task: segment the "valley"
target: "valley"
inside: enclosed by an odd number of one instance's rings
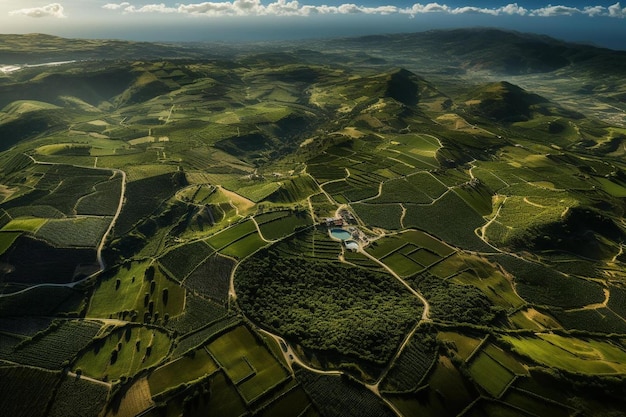
[[[0,408],[15,416],[68,416],[74,409],[87,416],[479,416],[541,416],[618,415],[624,408],[623,390],[626,379],[626,263],[623,248],[626,231],[626,107],[621,80],[626,59],[623,53],[511,32],[499,32],[497,48],[490,29],[355,38],[228,46],[155,44],[70,40],[39,35],[39,45],[14,54],[17,45],[33,45],[33,35],[0,37],[0,76]]]

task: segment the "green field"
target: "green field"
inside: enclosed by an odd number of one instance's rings
[[[259,235],[256,231],[233,242],[229,245],[221,249],[220,253],[225,255],[234,257],[238,259],[243,259],[249,256],[267,244]]]
[[[185,291],[179,284],[167,278],[160,270],[157,263],[143,262],[133,262],[117,269],[116,273],[100,282],[96,288],[87,313],[91,317],[108,318],[112,317],[125,319],[137,322],[144,322],[148,313],[151,321],[158,320],[155,313],[159,313],[159,319],[165,320],[165,315],[171,318],[182,313],[185,300]]]
[[[267,408],[261,415],[264,417],[288,417],[295,414],[302,415],[309,406],[310,408],[310,402],[308,397],[303,389],[299,387],[297,387],[290,390],[290,391],[279,398],[269,406]]]
[[[501,306],[507,309],[515,309],[525,304],[525,301],[516,294],[510,282],[502,274],[493,269],[490,274],[486,276],[480,276],[475,271],[471,270],[460,273],[453,278],[454,282],[465,285],[471,285],[478,288],[491,300],[493,304]]]
[[[387,397],[404,415],[415,416],[419,416],[424,415],[429,416],[458,414],[473,402],[478,396],[474,389],[466,384],[461,374],[453,365],[448,358],[440,356],[437,362],[434,370],[426,382],[430,385],[426,388],[410,395],[391,395]]]
[[[80,369],[84,374],[97,379],[117,380],[123,376],[129,377],[133,376],[139,371],[157,364],[165,358],[169,351],[171,342],[167,334],[161,331],[132,325],[127,325],[114,331],[104,339],[95,339],[88,350],[81,355],[73,365],[74,370]]]
[[[300,228],[311,225],[312,222],[308,213],[302,212],[297,212],[293,214],[287,211],[286,215],[272,220],[266,221],[262,216],[256,216],[255,219],[259,224],[259,228],[264,238],[270,240],[277,240],[286,236],[294,232],[296,228]]]
[[[367,251],[373,256],[377,258],[400,276],[407,277],[420,272],[455,252],[453,248],[423,232],[414,230],[407,231],[379,239],[373,242],[368,246]]]
[[[246,403],[252,402],[286,379],[289,375],[282,366],[270,353],[267,348],[258,341],[246,327],[240,326],[230,331],[207,345],[208,350],[225,372],[228,377],[237,387]]]
[[[204,347],[192,351],[179,359],[168,363],[158,368],[148,376],[148,380],[152,396],[155,396],[168,390],[176,387],[181,384],[187,383],[191,383],[195,380],[212,374],[220,369],[204,348]]]
[[[537,337],[531,338],[523,338],[511,336],[503,336],[502,340],[510,344],[515,352],[545,366],[558,368],[571,372],[602,375],[622,374],[626,373],[626,350],[610,342],[598,340],[585,340],[572,337],[565,337],[554,334],[542,334]]]
[[[606,178],[595,178],[600,184],[603,190],[610,194],[611,196],[621,198],[626,197],[626,187],[622,185],[616,183]]]
[[[446,331],[447,332],[439,332],[437,337],[439,340],[451,342],[454,350],[462,360],[467,360],[480,344],[481,340],[458,333]]]
[[[511,389],[506,392],[502,399],[505,403],[516,407],[533,414],[538,415],[544,415],[564,417],[571,415],[571,409],[568,409],[565,405],[558,404],[519,390]]]
[[[499,398],[514,379],[515,375],[502,365],[486,353],[482,352],[473,358],[468,368],[469,372],[473,379],[479,385],[493,397]]]
[[[233,243],[253,233],[256,233],[256,228],[254,224],[250,219],[230,227],[208,239],[207,242],[212,247],[218,250],[220,250]]]
[[[423,270],[424,269],[422,265],[414,261],[409,257],[400,253],[396,252],[381,259],[381,261],[399,275],[403,277],[410,276]]]
[[[35,233],[45,224],[48,222],[48,219],[42,218],[18,218],[12,220],[2,228],[2,232],[3,231],[11,232],[9,231],[28,232]]]
[[[39,228],[35,235],[50,242],[56,246],[62,246],[97,247],[100,243],[112,220],[110,217],[79,217],[72,219],[51,219]]]
[[[0,255],[4,254],[12,245],[15,241],[21,234],[20,232],[6,232],[2,231],[1,233],[0,231]]]

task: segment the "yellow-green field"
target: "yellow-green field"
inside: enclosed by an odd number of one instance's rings
[[[182,313],[185,300],[185,291],[179,284],[167,278],[159,269],[157,263],[143,262],[134,262],[125,267],[121,267],[115,275],[101,281],[97,287],[91,300],[87,314],[91,317],[107,318],[111,316],[115,318],[124,318],[130,320],[135,316],[135,321],[142,322],[144,318],[144,314],[150,310],[150,305],[152,301],[152,318],[157,311],[160,315],[160,319],[164,319],[165,314],[172,318]],[[154,272],[154,277],[152,281],[147,278],[147,270],[152,268]]]
[[[605,375],[618,374],[626,374],[626,351],[621,347],[610,342],[591,339],[584,340],[573,337],[566,337],[553,334],[541,334],[532,338],[509,336],[502,336],[503,341],[510,343],[516,353],[528,357],[534,361],[549,367],[553,367],[576,373]]]
[[[220,369],[205,349],[201,347],[174,361],[168,363],[158,368],[148,376],[148,381],[150,385],[150,390],[153,396],[157,395],[184,383],[188,383],[214,373]]]
[[[90,348],[80,356],[74,365],[74,369],[80,369],[84,374],[94,378],[101,379],[116,380],[123,376],[131,376],[136,374],[139,370],[148,368],[158,363],[165,358],[169,351],[171,342],[167,334],[159,330],[136,326],[128,325],[114,331],[104,339],[95,339]]]
[[[242,396],[247,403],[252,402],[289,377],[288,373],[270,353],[267,348],[258,342],[246,327],[240,326],[213,341],[207,346],[208,350],[225,372],[228,377],[237,387]]]

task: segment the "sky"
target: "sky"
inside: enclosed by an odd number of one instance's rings
[[[545,34],[561,39],[626,50],[626,6],[614,1],[589,0],[581,1],[555,0],[551,3],[538,0],[520,0],[516,3],[478,0],[446,0],[418,3],[413,0],[227,0],[189,2],[137,0],[119,1],[101,0],[0,0],[0,33],[44,33],[66,37],[119,39],[154,41],[234,41],[298,39],[421,31],[433,29],[468,27],[493,27]]]

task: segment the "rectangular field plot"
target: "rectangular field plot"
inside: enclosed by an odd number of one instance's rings
[[[321,183],[334,180],[341,179],[345,178],[346,172],[344,168],[339,166],[327,165],[321,164],[317,165],[309,164],[307,167],[307,172],[311,174],[315,179]]]
[[[178,385],[192,381],[214,373],[220,369],[215,362],[204,348],[200,348],[193,351],[191,355],[186,355],[172,362],[170,362],[156,369],[148,378],[151,393],[154,396]]]
[[[300,416],[310,405],[309,399],[304,390],[299,385],[283,395],[277,400],[269,405],[261,415],[263,417],[283,417]]]
[[[467,360],[478,347],[481,343],[481,339],[471,337],[454,332],[440,332],[437,337],[437,339],[443,341],[452,343],[456,352],[461,359]]]
[[[453,254],[455,250],[442,242],[420,231],[412,230],[377,240],[368,247],[368,252],[373,256],[377,258],[388,266],[401,276],[408,276],[421,271],[438,262],[444,257]]]
[[[256,231],[236,241],[224,248],[220,252],[225,255],[231,256],[242,259],[250,255],[267,244],[265,241],[263,241],[259,234]]]
[[[424,249],[416,249],[406,254],[410,259],[424,266],[428,266],[442,259],[441,258],[429,251]]]
[[[252,334],[246,327],[240,326],[230,331],[212,342],[207,346],[208,350],[223,369],[230,380],[237,385],[238,390],[246,403],[250,403],[289,377],[288,373],[270,353]]]
[[[469,371],[473,379],[484,389],[491,395],[496,398],[500,397],[504,391],[510,384],[514,380],[515,376],[512,372],[485,353],[483,351],[470,362]]]
[[[409,257],[398,252],[396,252],[381,259],[381,261],[399,275],[405,277],[420,272],[425,268],[423,266],[412,260]]]
[[[423,232],[415,230],[410,230],[402,233],[401,237],[405,240],[414,244],[420,247],[427,249],[432,252],[442,257],[448,256],[455,252],[455,249],[454,249],[443,242]]]
[[[519,409],[514,408],[504,403],[492,401],[483,398],[474,404],[472,406],[467,412],[463,413],[463,417],[518,417],[525,414],[521,413]],[[549,413],[544,415],[550,415]]]
[[[566,417],[571,415],[572,410],[563,405],[558,404],[552,401],[547,401],[538,396],[515,389],[510,389],[501,399],[506,403],[523,410],[534,415],[543,415],[557,417]]]
[[[485,353],[505,367],[510,371],[517,375],[528,375],[528,370],[516,359],[512,355],[495,345],[491,343],[484,347],[483,352]]]
[[[407,243],[405,241],[396,236],[391,236],[389,237],[385,237],[372,242],[368,247],[368,252],[373,256],[380,259],[393,253],[399,249]]]
[[[104,234],[112,221],[112,217],[78,217],[70,219],[52,219],[43,224],[36,233],[37,237],[44,239],[56,246],[67,247],[96,247],[100,242]]]
[[[292,213],[288,211],[280,211],[282,212],[268,213],[268,215],[275,214],[280,214],[285,213],[282,216],[268,221],[264,215],[259,216],[256,218],[257,222],[264,221],[263,223],[259,223],[259,228],[264,238],[270,240],[276,240],[293,233],[296,228],[311,225],[312,221],[307,212],[300,212]]]
[[[387,397],[402,411],[403,415],[418,416],[439,416],[458,415],[478,397],[477,393],[465,382],[464,378],[447,357],[440,356],[433,371],[427,381],[429,386],[415,393],[407,395],[391,395]]]
[[[210,415],[225,417],[239,417],[246,414],[246,409],[245,404],[241,397],[238,393],[235,386],[231,383],[223,372],[218,372],[211,380],[211,395],[207,409],[212,411]]]
[[[407,182],[413,187],[419,190],[431,198],[434,199],[440,196],[449,189],[448,187],[440,181],[429,172],[418,172],[414,174],[406,177]]]
[[[211,246],[217,250],[219,250],[244,237],[256,231],[256,228],[254,224],[250,219],[241,223],[235,225],[207,239],[207,241]]]
[[[407,180],[402,178],[386,181],[383,185],[381,195],[370,201],[373,203],[402,203],[425,204],[429,204],[434,200],[419,189],[419,188],[413,185]]]
[[[399,204],[378,204],[356,203],[352,205],[352,206],[359,218],[370,227],[378,227],[390,230],[397,230],[402,227],[400,220],[402,216],[402,206]]]

